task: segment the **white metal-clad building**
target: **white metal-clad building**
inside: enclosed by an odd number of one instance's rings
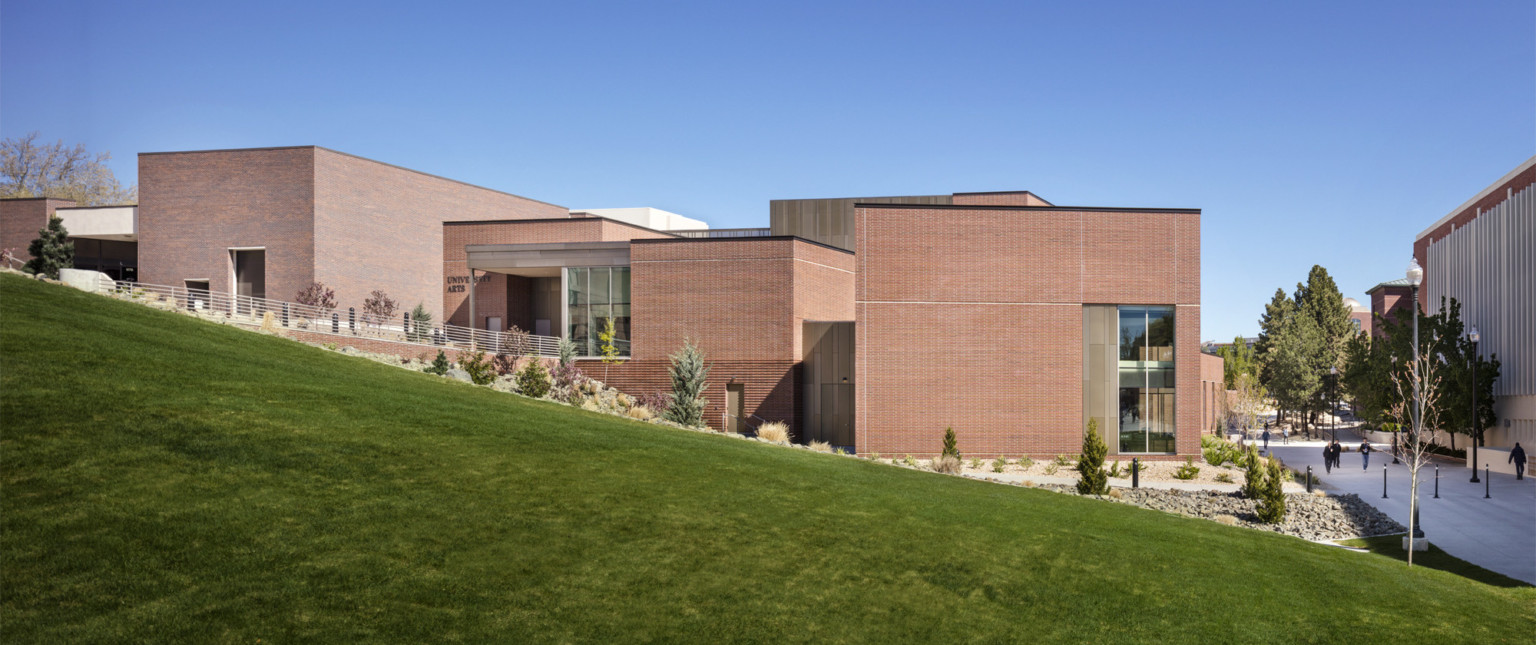
[[[1487,446],[1511,446],[1517,441],[1528,447],[1536,447],[1536,182],[1536,157],[1531,158],[1419,234],[1414,248],[1425,268],[1423,302],[1428,314],[1438,312],[1442,296],[1460,301],[1464,323],[1476,326],[1481,336],[1480,355],[1496,354],[1501,363],[1501,376],[1494,388],[1499,421],[1496,428],[1484,429]]]

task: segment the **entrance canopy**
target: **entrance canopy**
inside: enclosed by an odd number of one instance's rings
[[[531,277],[548,277],[559,276],[564,267],[610,266],[628,266],[630,262],[630,241],[608,241],[532,244],[466,245],[467,267],[472,271],[482,271]]]

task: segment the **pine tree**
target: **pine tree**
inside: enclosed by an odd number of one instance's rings
[[[702,396],[708,386],[706,381],[709,371],[703,351],[689,340],[685,340],[683,347],[669,357],[671,364],[669,371],[672,382],[672,402],[662,417],[685,426],[695,427],[704,425],[703,411],[708,401]]]
[[[39,231],[39,236],[29,244],[28,251],[34,257],[24,266],[27,273],[42,274],[52,279],[58,279],[60,269],[73,267],[74,252],[73,243],[68,240],[68,232],[63,226],[61,217],[54,215],[49,218],[47,226]]]
[[[1283,290],[1277,288],[1271,302],[1265,306],[1265,312],[1260,319],[1260,331],[1254,349],[1257,360],[1260,365],[1259,375],[1261,384],[1269,390],[1271,385],[1269,373],[1274,352],[1275,337],[1280,327],[1295,309],[1295,304]]]
[[[943,446],[941,456],[951,456],[958,460],[962,459],[961,453],[957,449],[957,438],[953,430],[950,426],[946,431],[943,442]]]
[[[1082,453],[1076,466],[1080,476],[1077,489],[1081,495],[1104,495],[1108,493],[1108,475],[1103,468],[1108,446],[1099,434],[1097,420],[1090,419],[1087,431],[1083,436]]]
[[[1243,458],[1242,464],[1245,472],[1245,479],[1242,489],[1243,496],[1249,499],[1258,500],[1262,495],[1265,483],[1265,472],[1256,448],[1250,444]]]
[[[424,371],[441,376],[446,374],[450,367],[450,363],[444,352],[440,350],[431,365]]]
[[[1286,511],[1286,503],[1283,488],[1285,472],[1278,459],[1268,458],[1264,484],[1255,507],[1256,514],[1261,521],[1272,524],[1278,524],[1283,521]]]

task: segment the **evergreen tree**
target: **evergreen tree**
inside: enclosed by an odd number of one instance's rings
[[[1245,473],[1245,480],[1241,490],[1244,497],[1254,500],[1260,499],[1264,488],[1265,478],[1265,472],[1256,447],[1249,445],[1241,460]]]
[[[1303,406],[1311,416],[1328,410],[1337,390],[1337,380],[1330,371],[1343,365],[1346,345],[1350,338],[1356,335],[1350,320],[1350,309],[1343,304],[1343,298],[1334,281],[1325,269],[1319,265],[1313,265],[1305,284],[1298,287],[1295,299],[1297,310],[1311,318],[1319,331],[1321,346],[1312,356],[1314,363],[1313,368],[1319,372],[1318,377],[1323,384]]]
[[[1249,346],[1245,339],[1240,335],[1234,338],[1232,345],[1218,349],[1216,354],[1224,360],[1224,388],[1230,390],[1237,388],[1238,375],[1243,374],[1257,375],[1258,367],[1255,348]]]
[[[425,371],[429,373],[441,376],[446,374],[450,367],[450,363],[444,352],[440,350],[431,365]]]
[[[1090,419],[1087,431],[1083,436],[1082,453],[1076,466],[1080,476],[1077,489],[1081,495],[1103,495],[1109,493],[1108,474],[1103,468],[1108,446],[1099,434],[1097,420]]]
[[[1259,498],[1255,505],[1256,514],[1261,521],[1272,524],[1278,524],[1283,521],[1286,511],[1286,504],[1283,486],[1286,473],[1278,459],[1268,458],[1264,482]]]
[[[662,417],[685,426],[695,427],[703,425],[703,411],[708,401],[702,396],[707,388],[707,379],[709,371],[703,351],[689,340],[685,340],[683,347],[669,357],[671,362],[669,370],[672,382],[672,402]]]
[[[1272,345],[1266,370],[1269,380],[1268,390],[1282,410],[1303,412],[1313,408],[1322,384],[1322,374],[1318,367],[1324,360],[1325,350],[1321,333],[1310,315],[1291,315],[1286,317],[1272,339]]]
[[[1280,327],[1295,309],[1295,304],[1283,290],[1277,288],[1271,302],[1265,306],[1265,311],[1260,320],[1260,331],[1254,349],[1256,357],[1260,367],[1259,371],[1260,383],[1267,389],[1271,389],[1269,372],[1273,361],[1275,337]]]
[[[958,460],[962,458],[957,446],[957,439],[952,427],[948,427],[946,431],[943,442],[943,446],[941,456],[952,456]]]
[[[33,257],[24,267],[28,273],[43,274],[52,279],[58,279],[60,268],[72,268],[74,255],[73,243],[68,240],[68,232],[63,226],[61,217],[54,215],[49,217],[48,225],[39,231],[39,236],[29,244],[28,251]]]

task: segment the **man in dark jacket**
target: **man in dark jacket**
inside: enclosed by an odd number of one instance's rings
[[[1362,455],[1362,470],[1368,469],[1369,465],[1369,455],[1372,449],[1368,441],[1362,441],[1360,448],[1360,451]]]
[[[1331,474],[1331,467],[1332,469],[1334,455],[1333,450],[1333,444],[1330,443],[1325,445],[1323,453],[1325,464],[1325,471]]]
[[[1514,464],[1517,476],[1517,480],[1523,479],[1523,473],[1525,469],[1526,461],[1526,455],[1521,445],[1517,442],[1510,453],[1509,462]]]

